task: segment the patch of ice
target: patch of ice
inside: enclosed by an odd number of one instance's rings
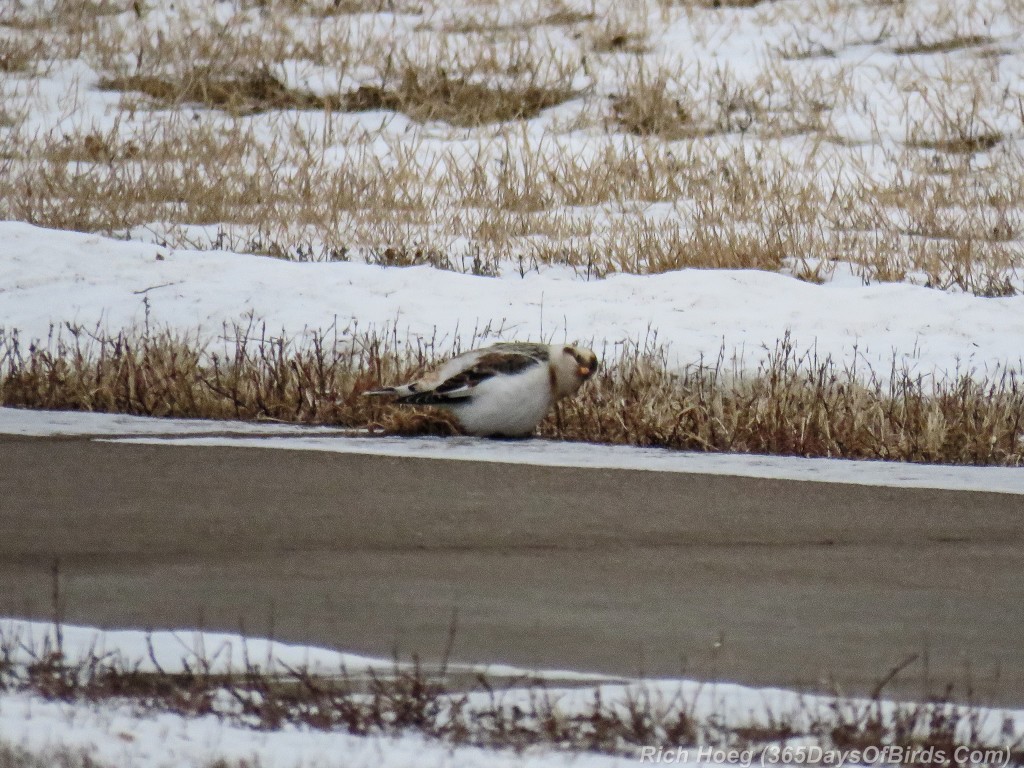
[[[317,426],[260,422],[166,419],[122,415],[0,408],[0,434],[40,437],[53,436],[89,436],[125,442],[185,446],[225,446],[266,449],[299,450],[566,467],[655,471],[881,486],[980,491],[1024,495],[1024,469],[1005,467],[975,467],[757,455],[697,453],[658,449],[542,440],[498,441],[469,437],[379,437],[360,431]]]
[[[434,437],[304,437],[255,438],[239,437],[146,437],[117,439],[116,442],[186,446],[226,446],[269,449],[301,450],[562,467],[637,470],[892,487],[974,491],[1024,495],[1024,468],[933,465],[894,462],[736,454],[695,453],[652,448],[548,441],[540,439],[509,443],[469,437],[442,438]]]

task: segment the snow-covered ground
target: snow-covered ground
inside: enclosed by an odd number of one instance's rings
[[[816,349],[818,355],[888,374],[893,361],[923,375],[959,372],[991,376],[1002,367],[1021,369],[1024,332],[1024,297],[984,298],[895,283],[868,286],[838,282],[816,285],[771,272],[730,270],[686,270],[657,275],[615,275],[600,281],[584,281],[560,270],[495,278],[460,274],[428,267],[386,268],[355,263],[299,263],[242,254],[177,250],[98,236],[47,230],[20,223],[0,223],[0,328],[19,331],[23,343],[47,339],[52,327],[70,338],[66,322],[91,331],[119,332],[123,329],[171,328],[213,344],[226,332],[233,339],[235,327],[266,323],[268,333],[300,338],[308,331],[337,332],[342,340],[353,329],[397,330],[399,341],[438,337],[441,350],[454,339],[583,341],[612,356],[620,344],[657,338],[679,366],[717,358],[720,352],[739,358],[739,367],[755,367],[787,332],[800,350]]]
[[[334,732],[314,732],[294,729],[260,732],[225,723],[214,715],[192,719],[169,713],[142,715],[129,706],[76,704],[47,701],[27,694],[0,694],[0,742],[52,760],[55,766],[63,763],[56,756],[64,748],[89,755],[97,768],[129,766],[133,768],[205,768],[216,765],[258,766],[262,768],[469,768],[607,768],[637,764],[634,759],[536,750],[525,755],[468,747],[450,747],[414,734],[392,737],[366,737]]]
[[[264,768],[382,768],[414,765],[441,768],[502,768],[506,766],[541,768],[607,768],[644,763],[639,753],[633,758],[562,752],[536,746],[523,753],[439,744],[412,732],[396,736],[359,736],[287,726],[279,730],[257,731],[232,722],[227,704],[220,716],[189,717],[165,712],[145,713],[129,701],[67,702],[47,700],[29,691],[0,691],[0,745],[21,747],[32,753],[45,755],[60,747],[87,754],[101,765],[164,768],[210,765],[217,760],[246,761]],[[61,626],[61,648],[68,662],[104,656],[143,671],[153,671],[157,662],[165,672],[176,672],[205,659],[213,673],[244,670],[256,663],[266,671],[303,668],[318,674],[381,672],[395,669],[393,662],[221,633],[106,631],[85,627]],[[798,723],[834,710],[856,710],[867,702],[774,689],[757,689],[731,684],[703,684],[685,680],[651,679],[620,680],[577,676],[573,687],[546,689],[559,712],[586,712],[598,689],[605,704],[625,702],[642,692],[656,707],[684,701],[695,722],[714,720],[718,728],[786,722]],[[46,623],[0,618],[0,636],[15,648],[12,660],[17,667],[31,661],[31,650],[56,647],[55,627]],[[975,708],[977,739],[995,747],[1024,732],[1024,712]],[[761,765],[759,753],[743,751],[731,760],[693,748],[672,754],[666,763]],[[528,706],[530,692],[512,687],[501,694],[505,706]],[[848,764],[880,762],[853,758],[834,749],[826,749],[822,759]],[[564,683],[573,673],[538,671],[530,675]],[[512,677],[524,671],[496,666],[478,670],[487,674]],[[468,706],[491,704],[488,693],[469,695]],[[813,747],[814,739],[791,739],[790,746]],[[764,765],[787,762],[769,752]],[[900,705],[889,701],[882,706],[886,712]]]
[[[204,768],[220,760],[266,768],[404,768],[414,765],[430,768],[570,768],[612,768],[635,762],[625,758],[534,750],[525,754],[439,744],[413,732],[397,736],[360,736],[287,727],[272,731],[257,731],[215,716],[188,717],[170,713],[145,712],[129,701],[73,702],[52,701],[27,691],[0,691],[0,746],[13,747],[59,762],[55,754],[64,749],[90,756],[100,766],[143,768]],[[395,662],[312,647],[304,647],[228,633],[114,630],[62,625],[60,646],[68,662],[94,657],[149,673],[159,668],[169,674],[202,665],[214,674],[243,671],[252,663],[269,673],[282,673],[286,667],[329,676],[343,672],[355,678],[369,671],[383,674],[395,669]],[[53,624],[0,618],[0,637],[13,648],[12,661],[19,665],[30,663],[33,652],[58,646]],[[521,675],[523,670],[497,665],[467,668],[451,665],[451,672],[474,670],[500,677]],[[613,679],[567,672],[547,673],[552,679],[599,684]]]
[[[213,716],[192,719],[169,713],[141,715],[129,706],[74,704],[46,701],[27,694],[0,695],[0,742],[52,760],[54,765],[64,764],[56,756],[60,747],[90,755],[96,768],[207,768],[220,765],[268,768],[472,768],[611,768],[637,764],[636,760],[622,757],[535,750],[522,755],[497,750],[439,744],[416,734],[397,736],[356,736],[344,733],[288,729],[264,733],[228,724]]]
[[[695,453],[647,448],[550,441],[539,439],[511,442],[469,437],[421,438],[374,436],[355,430],[342,430],[323,427],[252,422],[161,419],[120,415],[26,410],[0,408],[0,434],[35,436],[80,435],[126,443],[145,443],[172,446],[229,446],[249,448],[331,452],[602,469],[620,469],[782,479],[862,485],[980,491],[1024,495],[1024,472],[1017,468],[956,466],[755,455]]]

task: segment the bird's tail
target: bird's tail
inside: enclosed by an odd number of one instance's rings
[[[373,390],[369,390],[362,393],[362,396],[376,396],[395,395],[399,393],[396,387],[387,387],[381,389]]]

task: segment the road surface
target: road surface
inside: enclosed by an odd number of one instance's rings
[[[888,692],[915,697],[953,683],[960,698],[969,686],[983,703],[1024,705],[1024,497],[1000,494],[906,489],[624,470],[559,468],[244,448],[117,444],[82,438],[0,438],[0,615],[50,617],[51,564],[59,558],[65,621],[106,627],[201,628],[237,631],[382,656],[420,654],[426,661],[442,656],[455,615],[454,659],[634,675],[692,677],[863,693],[912,652],[927,658],[904,671]]]

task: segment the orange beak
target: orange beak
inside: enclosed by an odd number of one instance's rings
[[[591,368],[584,366],[580,366],[578,369],[578,374],[584,378],[588,377],[591,373]]]

